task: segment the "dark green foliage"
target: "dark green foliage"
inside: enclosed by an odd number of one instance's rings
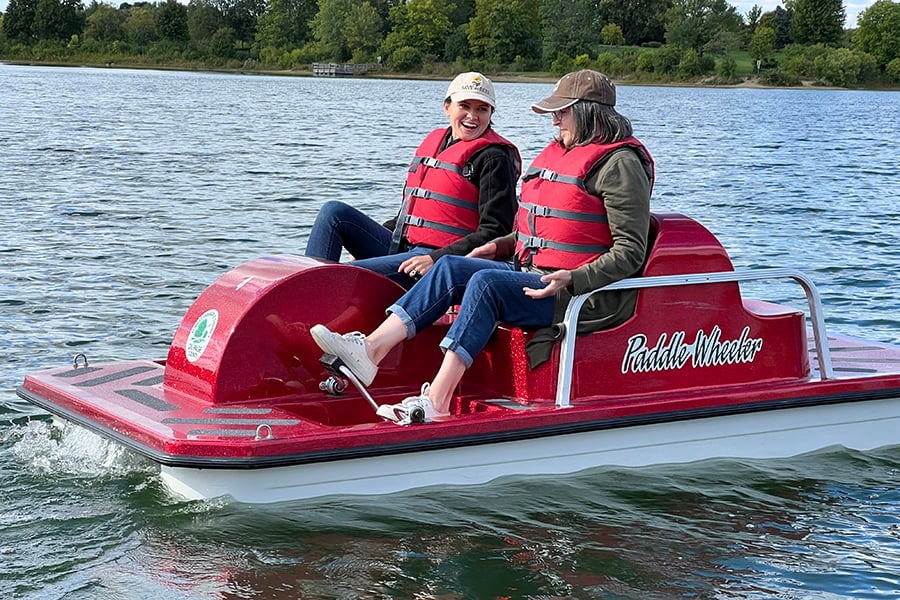
[[[595,3],[590,0],[542,0],[542,55],[545,60],[551,60],[560,54],[575,56],[584,53],[591,53],[597,42],[597,32],[590,27],[586,27],[585,23],[595,22],[598,18],[594,7]]]
[[[896,3],[889,0],[879,0],[862,12],[858,20],[858,27],[853,37],[853,42],[859,49],[872,55],[880,65],[886,65],[896,58],[900,58],[900,3]]]
[[[122,12],[107,5],[99,5],[87,16],[84,34],[84,38],[88,40],[95,40],[109,42],[123,39],[124,34],[123,27],[125,16]]]
[[[779,5],[774,12],[774,28],[776,32],[775,45],[775,49],[780,49],[791,43],[790,31],[793,14],[793,10],[786,10]]]
[[[3,25],[5,37],[11,42],[16,42],[28,44],[35,40],[33,27],[36,7],[38,0],[9,0],[6,13],[4,14]]]
[[[208,51],[211,56],[219,58],[232,58],[235,54],[235,31],[229,27],[221,27],[210,38]]]
[[[168,0],[159,7],[156,17],[157,31],[160,38],[164,40],[175,42],[187,41],[190,37],[188,23],[188,18],[187,7],[174,0]]]
[[[83,7],[80,0],[38,0],[34,13],[33,32],[36,37],[43,40],[52,40],[69,41],[73,35],[80,35],[84,29]]]
[[[464,24],[459,26],[448,37],[444,49],[444,60],[447,62],[452,62],[458,59],[466,58],[471,55],[468,45],[468,26]]]
[[[895,58],[887,64],[885,68],[885,72],[892,80],[892,81],[900,83],[900,58]]]
[[[469,21],[468,39],[470,48],[474,55],[494,63],[510,63],[518,56],[526,58],[541,56],[541,37],[540,4],[539,0],[476,0],[476,15]]]
[[[725,56],[716,63],[715,71],[717,76],[722,79],[727,81],[734,80],[736,75],[736,61],[730,56]]]
[[[672,5],[672,0],[600,0],[597,6],[597,17],[592,26],[598,29],[609,23],[614,23],[620,27],[627,45],[644,45],[650,42],[663,42],[666,24],[666,12]]]
[[[795,43],[804,44],[822,44],[836,47],[841,41],[845,16],[842,0],[793,0],[793,15],[791,23],[791,38]]]
[[[416,48],[407,46],[396,49],[390,56],[388,60],[388,66],[392,71],[405,72],[416,70],[422,66],[423,58],[422,53]]]

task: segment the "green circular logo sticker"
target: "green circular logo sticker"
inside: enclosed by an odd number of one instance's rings
[[[203,314],[194,324],[189,334],[185,347],[187,360],[192,363],[198,359],[204,352],[214,332],[218,320],[219,312],[214,309],[210,309]]]

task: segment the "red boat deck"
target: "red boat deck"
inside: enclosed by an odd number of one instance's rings
[[[900,347],[848,337],[833,336],[828,335],[828,345],[831,355],[833,369],[836,376],[849,376],[856,377],[861,376],[897,373],[900,369]],[[814,376],[818,377],[818,361],[812,346],[810,346],[810,362]]]

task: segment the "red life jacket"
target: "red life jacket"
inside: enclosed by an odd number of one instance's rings
[[[571,270],[588,263],[610,250],[613,243],[604,203],[585,189],[585,177],[614,150],[625,146],[635,148],[640,156],[652,186],[653,178],[653,161],[643,144],[632,136],[612,144],[592,144],[574,147],[568,151],[557,142],[553,142],[538,155],[523,178],[522,192],[516,220],[517,237],[516,256],[520,264],[530,264],[542,268]]]
[[[459,141],[440,151],[441,144],[447,133],[447,129],[437,129],[427,136],[417,150],[410,165],[404,190],[404,201],[399,218],[404,227],[403,234],[410,245],[423,245],[437,248],[446,246],[477,230],[480,222],[478,188],[463,175],[463,169],[476,153],[491,145],[505,145],[513,150],[518,166],[521,162],[517,148],[510,142],[490,129],[477,139],[470,141]]]

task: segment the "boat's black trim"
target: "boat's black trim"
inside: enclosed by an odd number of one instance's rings
[[[174,455],[157,451],[118,432],[89,420],[82,415],[62,408],[19,386],[16,391],[20,397],[52,413],[114,441],[162,465],[183,468],[251,469],[289,466],[454,448],[459,447],[516,441],[620,428],[777,410],[900,398],[900,387],[838,394],[818,395],[731,405],[577,422],[447,438],[437,438],[390,444],[307,452],[287,455],[248,457],[219,457]]]

